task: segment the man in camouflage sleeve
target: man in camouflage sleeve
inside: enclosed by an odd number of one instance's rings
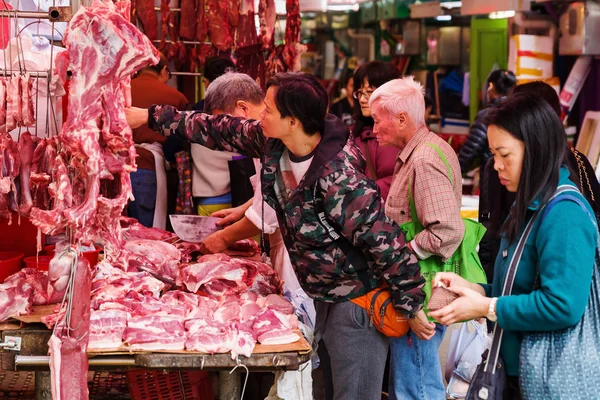
[[[264,108],[260,121],[246,120],[225,115],[209,115],[191,112],[180,112],[170,106],[154,106],[149,109],[126,109],[129,124],[134,127],[148,123],[149,127],[167,135],[176,134],[213,149],[238,152],[250,157],[260,157],[262,161],[261,180],[264,200],[275,209],[290,258],[302,288],[316,301],[317,317],[317,335],[322,337],[330,355],[334,399],[379,399],[389,340],[370,325],[367,312],[348,300],[362,295],[384,282],[391,290],[395,307],[408,318],[413,318],[421,310],[424,297],[422,290],[424,282],[415,256],[406,246],[402,229],[385,215],[384,204],[375,183],[365,177],[364,159],[352,141],[348,141],[349,131],[345,124],[335,116],[328,114],[328,95],[315,77],[301,73],[285,73],[276,76],[268,82]],[[343,239],[359,249],[368,262],[368,271],[357,271],[339,246]],[[333,239],[339,231],[341,238]]]

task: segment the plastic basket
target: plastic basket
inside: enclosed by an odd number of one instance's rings
[[[132,370],[127,372],[127,376],[130,395],[132,400],[214,400],[214,395],[209,374],[205,371],[174,371],[166,373],[154,370]]]

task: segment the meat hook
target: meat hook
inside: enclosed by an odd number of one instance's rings
[[[229,374],[231,375],[238,367],[240,367],[244,368],[246,372],[246,376],[240,399],[243,400],[248,380],[249,374],[249,370],[247,366],[242,363],[238,355],[236,358],[237,365],[231,370]]]

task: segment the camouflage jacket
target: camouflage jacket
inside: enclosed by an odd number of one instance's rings
[[[366,293],[367,289],[361,282],[352,266],[346,267],[345,256],[316,217],[313,189],[317,188],[317,196],[322,203],[327,218],[344,237],[361,250],[368,262],[372,288],[384,282],[391,288],[396,309],[411,318],[421,309],[425,297],[422,289],[424,282],[416,257],[406,246],[404,235],[400,227],[385,215],[384,204],[376,184],[364,175],[364,160],[356,145],[349,139],[349,131],[343,122],[333,115],[327,117],[324,131],[308,171],[285,204],[280,204],[275,193],[276,174],[280,173],[279,161],[286,147],[279,139],[265,139],[259,122],[225,115],[211,115],[194,112],[180,112],[170,106],[154,106],[149,109],[149,127],[166,135],[177,134],[212,149],[236,152],[254,158],[261,158],[263,167],[261,174],[263,198],[277,213],[280,227],[293,267],[301,285],[307,294],[317,300],[328,302],[346,301]]]

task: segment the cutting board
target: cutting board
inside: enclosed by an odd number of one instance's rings
[[[50,305],[32,306],[32,311],[30,314],[18,316],[13,318],[24,323],[42,323],[41,318],[49,315],[53,314],[53,310],[56,304],[52,304]]]

